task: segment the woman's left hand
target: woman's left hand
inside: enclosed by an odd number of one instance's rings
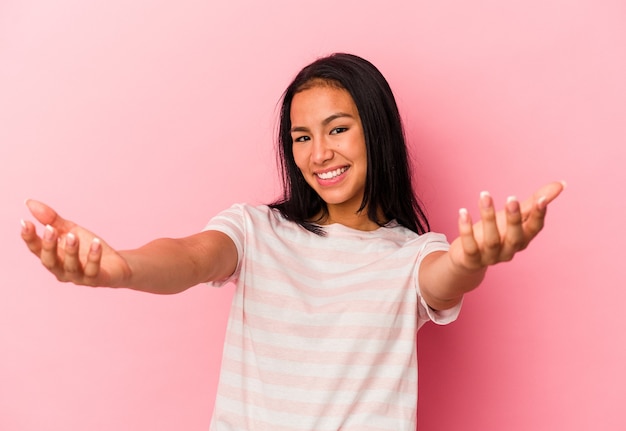
[[[565,182],[554,182],[546,185],[537,190],[531,197],[520,203],[515,197],[509,197],[503,210],[496,211],[494,205],[492,197],[486,192],[482,192],[479,200],[480,214],[481,220],[473,225],[468,211],[463,208],[459,211],[458,227],[460,236],[452,242],[449,253],[453,263],[458,269],[471,272],[477,271],[500,262],[510,261],[516,253],[526,248],[531,241],[543,228],[548,204],[556,198],[565,188]]]

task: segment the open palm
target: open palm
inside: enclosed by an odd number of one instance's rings
[[[74,223],[59,216],[52,208],[38,201],[28,200],[26,204],[35,218],[46,227],[41,237],[37,235],[35,225],[27,221],[23,222],[22,237],[31,252],[40,258],[43,265],[61,281],[67,281],[82,285],[115,287],[119,285],[130,276],[130,269],[127,262],[120,254],[90,231]]]
[[[491,196],[483,191],[479,200],[480,214],[481,219],[473,225],[467,210],[461,208],[459,219],[459,237],[452,242],[450,252],[451,259],[458,267],[471,271],[486,267],[497,263],[511,260],[517,252],[526,248],[531,241],[543,228],[547,205],[559,195],[564,188],[564,182],[554,182],[545,185],[536,191],[531,197],[520,203],[514,198],[509,198],[503,210],[496,211]]]

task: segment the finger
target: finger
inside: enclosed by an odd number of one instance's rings
[[[545,219],[547,212],[547,198],[543,197],[540,197],[532,209],[524,226],[528,240],[532,239],[535,236],[541,231],[544,225]]]
[[[101,242],[98,238],[94,238],[90,246],[89,251],[87,255],[87,260],[84,269],[84,273],[85,277],[91,278],[95,278],[99,274],[100,268],[100,263],[102,255],[102,246]]]
[[[74,234],[70,232],[66,236],[65,241],[63,266],[66,273],[71,274],[78,274],[82,272],[82,268],[81,263],[79,259],[79,245],[78,240]]]
[[[38,221],[43,224],[52,226],[60,232],[67,232],[71,228],[73,224],[59,216],[52,208],[45,204],[36,200],[28,199],[25,203],[29,210]]]
[[[501,259],[505,261],[511,260],[516,252],[525,248],[527,242],[525,238],[522,220],[522,216],[519,202],[515,196],[510,196],[507,200],[505,207],[506,221],[506,230],[501,253]]]
[[[548,204],[558,197],[563,190],[567,187],[566,181],[555,182],[549,183],[543,186],[533,194],[534,200],[538,200],[542,197],[546,197],[546,204]]]
[[[484,263],[493,263],[497,262],[500,251],[501,243],[501,238],[496,221],[496,215],[492,197],[488,192],[484,191],[480,194],[479,203],[482,223],[483,225],[483,244],[482,251]]]
[[[43,265],[52,272],[56,268],[58,264],[57,245],[57,234],[54,228],[50,225],[46,225],[44,229],[43,237],[41,243],[41,247],[40,258]]]
[[[465,257],[470,265],[480,265],[481,258],[480,255],[480,250],[475,238],[471,219],[467,209],[461,208],[459,211],[458,227],[459,231],[459,238],[460,238]]]
[[[558,197],[561,193],[567,186],[567,184],[564,180],[559,182],[555,182],[549,183],[545,185],[540,188],[529,198],[524,201],[521,206],[521,210],[524,218],[527,218],[530,213],[533,209],[540,198],[545,198],[547,204],[548,204]]]
[[[41,251],[41,238],[36,234],[36,230],[33,224],[24,220],[21,220],[21,224],[22,228],[21,232],[21,236],[23,240],[31,252],[40,257]]]

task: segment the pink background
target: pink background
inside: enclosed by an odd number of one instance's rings
[[[435,228],[453,238],[458,207],[475,208],[479,191],[488,189],[501,204],[509,193],[525,197],[545,181],[566,179],[570,187],[550,208],[547,228],[529,249],[511,263],[492,268],[482,288],[467,296],[461,320],[448,327],[427,326],[420,334],[420,430],[626,430],[626,328],[624,268],[624,198],[626,151],[626,3],[622,0],[437,1],[330,1],[302,2],[110,0],[106,2],[5,0],[0,3],[0,222],[2,286],[0,296],[0,429],[9,431],[74,430],[207,430],[212,408],[231,286],[217,291],[201,286],[171,297],[61,285],[38,264],[19,240],[19,219],[28,216],[22,200],[29,197],[47,201],[67,217],[82,222],[119,249],[138,246],[157,236],[184,236],[198,231],[213,214],[235,202],[265,203],[278,195],[273,143],[278,97],[297,71],[318,56],[337,51],[353,52],[372,60],[388,78],[397,95],[415,153],[420,190]]]

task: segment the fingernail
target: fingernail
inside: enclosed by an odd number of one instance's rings
[[[511,212],[518,212],[520,208],[518,202],[517,197],[512,195],[512,196],[507,197],[506,203],[507,209]]]
[[[568,185],[566,181],[562,180],[560,182],[563,187],[563,189],[566,189]]]
[[[70,233],[67,234],[66,241],[66,245],[70,246],[74,246],[76,243],[76,238],[74,234],[70,232]]]
[[[538,208],[543,210],[546,206],[547,197],[543,196],[539,198],[537,202],[537,206]]]
[[[23,218],[22,220],[21,218],[20,223],[22,227],[22,232],[25,232],[27,227],[26,223]]]
[[[44,240],[48,240],[49,241],[53,239],[54,235],[54,228],[50,225],[46,225],[44,230],[43,237]]]
[[[483,208],[489,208],[491,205],[491,196],[489,192],[487,191],[482,191],[480,194],[480,201]]]
[[[96,252],[100,250],[101,244],[100,240],[98,238],[94,238],[92,241],[90,248],[90,249],[92,252]]]
[[[464,223],[467,223],[469,219],[469,214],[467,209],[465,208],[460,208],[459,211],[460,220]]]

